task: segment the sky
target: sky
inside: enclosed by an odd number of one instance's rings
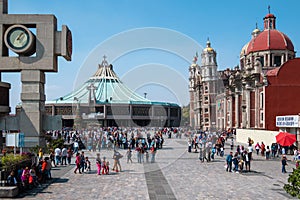
[[[78,0],[8,0],[8,14],[55,14],[58,24],[59,31],[62,25],[67,25],[72,32],[73,40],[73,53],[71,63],[62,58],[58,58],[59,68],[58,73],[46,73],[46,80],[45,91],[47,100],[52,100],[68,94],[90,77],[97,69],[105,54],[108,62],[113,64],[115,71],[125,84],[142,96],[146,93],[149,100],[174,102],[180,105],[187,105],[189,101],[188,88],[188,69],[197,51],[199,56],[209,37],[211,45],[217,52],[217,61],[219,70],[233,67],[239,64],[239,56],[241,49],[251,38],[251,32],[255,29],[256,23],[261,30],[263,29],[263,18],[268,12],[268,4],[271,8],[271,12],[276,16],[277,29],[286,34],[292,41],[297,53],[300,47],[300,38],[299,13],[300,1],[296,0],[282,1],[284,0],[246,1],[234,0],[230,1],[174,0]],[[11,83],[10,98],[10,105],[13,114],[16,105],[21,102],[20,97],[21,88],[20,73],[2,73],[2,81]]]

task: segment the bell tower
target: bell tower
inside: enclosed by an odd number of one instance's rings
[[[216,54],[215,50],[211,47],[211,44],[209,39],[207,39],[206,46],[206,48],[202,51],[201,58],[202,58],[201,62],[202,86],[202,94],[200,98],[202,98],[201,113],[200,111],[201,115],[202,127],[204,131],[215,131],[216,123],[216,94],[217,80],[218,78],[217,73],[218,75],[217,69]]]

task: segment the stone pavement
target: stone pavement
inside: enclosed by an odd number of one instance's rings
[[[252,172],[239,174],[226,172],[224,168],[225,161],[225,157],[216,156],[215,161],[207,163],[199,161],[197,153],[187,153],[187,139],[167,139],[166,137],[164,148],[157,151],[156,159],[156,163],[147,163],[141,164],[137,163],[136,153],[133,151],[133,163],[126,164],[126,150],[118,150],[125,156],[121,159],[122,171],[118,173],[110,171],[110,175],[96,175],[96,166],[95,162],[96,152],[85,151],[86,156],[89,156],[92,164],[92,171],[84,174],[73,174],[75,165],[65,167],[61,166],[53,169],[52,172],[54,179],[51,183],[20,196],[19,198],[26,199],[58,199],[62,200],[75,199],[82,199],[86,200],[93,199],[144,199],[148,200],[163,199],[185,199],[189,200],[200,199],[289,199],[293,198],[283,190],[283,185],[287,182],[288,174],[292,172],[292,168],[296,165],[291,161],[288,162],[287,170],[287,174],[281,174],[281,163],[279,158],[266,161],[263,157],[254,155],[254,160],[251,167]],[[113,163],[112,156],[114,151],[101,150],[101,157],[105,156],[109,160],[111,169]],[[230,151],[227,144],[225,151],[225,155]]]

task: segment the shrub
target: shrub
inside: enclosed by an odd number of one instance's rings
[[[285,191],[291,195],[291,196],[296,197],[300,199],[300,168],[296,168],[298,169],[293,169],[293,172],[289,175],[288,182],[290,184],[285,184],[283,188],[284,188]]]
[[[31,159],[32,154],[30,153],[24,153],[21,155],[7,154],[1,158],[2,167],[5,168],[10,168],[11,166],[19,164],[30,159]]]

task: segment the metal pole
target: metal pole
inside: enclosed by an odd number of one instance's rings
[[[16,151],[17,139],[17,134],[15,132],[14,136],[15,134],[15,138],[14,151],[14,157],[16,155]]]

